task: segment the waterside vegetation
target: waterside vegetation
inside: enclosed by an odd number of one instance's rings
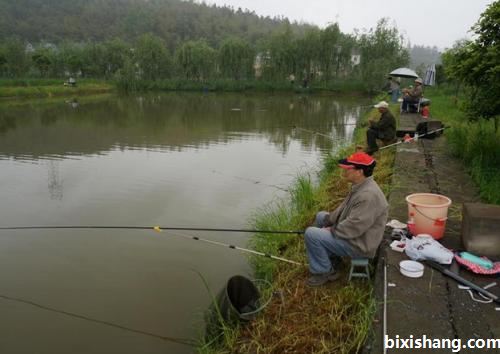
[[[59,96],[80,96],[84,95],[108,93],[117,89],[112,83],[104,81],[91,79],[82,79],[75,87],[65,86],[62,80],[56,79],[0,79],[0,99],[15,98],[49,98]]]
[[[471,120],[463,108],[466,98],[464,94],[455,97],[456,87],[447,85],[439,88],[430,88],[426,90],[426,95],[432,99],[431,110],[431,115],[451,128],[445,132],[450,152],[461,159],[479,188],[481,198],[486,202],[500,205],[500,130],[496,129],[494,119],[479,119]]]
[[[198,350],[202,353],[280,353],[284,352],[345,353],[357,352],[370,334],[374,312],[376,306],[371,285],[361,282],[346,283],[345,279],[327,286],[318,288],[309,288],[304,284],[308,274],[307,266],[292,266],[283,264],[264,258],[251,258],[257,277],[273,281],[273,287],[263,297],[277,294],[261,316],[246,326],[238,326],[226,331],[221,340],[203,345]],[[333,210],[348,194],[349,184],[341,177],[341,172],[337,165],[337,160],[356,149],[354,145],[343,149],[336,154],[325,156],[324,167],[317,177],[306,174],[299,176],[290,192],[289,198],[277,201],[258,210],[253,218],[253,227],[260,229],[275,229],[288,230],[303,229],[312,223],[315,213],[320,210]],[[301,236],[257,234],[252,241],[252,246],[259,251],[275,254],[304,263],[306,262],[304,244]],[[387,194],[389,190],[395,153],[392,148],[376,154],[377,162],[374,177]],[[363,144],[365,128],[357,127],[355,135],[355,144]]]

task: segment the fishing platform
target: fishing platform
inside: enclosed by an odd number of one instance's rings
[[[401,138],[407,134],[413,137],[417,133],[421,135],[431,131],[439,129],[443,127],[441,121],[431,118],[426,118],[420,115],[420,113],[405,113],[403,112],[400,114],[398,127],[396,131],[396,136]]]
[[[464,345],[468,339],[491,340],[500,337],[500,323],[498,319],[500,308],[497,303],[487,303],[477,295],[472,298],[469,291],[463,289],[457,281],[432,268],[426,267],[421,278],[409,278],[400,273],[399,263],[409,258],[403,253],[395,251],[388,246],[392,240],[391,230],[387,228],[384,242],[380,250],[380,258],[375,275],[375,293],[378,305],[373,340],[364,353],[376,354],[385,353],[388,348],[384,347],[385,334],[390,339],[430,338],[435,339],[461,340]],[[421,139],[408,145],[397,146],[391,191],[388,199],[390,217],[405,222],[408,217],[408,208],[406,196],[413,193],[431,193],[447,195],[453,202],[446,223],[444,237],[439,240],[448,249],[458,250],[463,249],[461,237],[463,233],[463,222],[461,210],[463,203],[477,203],[480,199],[479,192],[472,179],[463,166],[461,161],[449,155],[445,136],[438,139]],[[456,265],[449,268],[451,272],[482,288],[487,288],[493,294],[500,295],[498,278],[473,273]],[[402,114],[400,123],[405,124],[406,120],[415,119],[415,114]],[[389,353],[402,353],[406,350],[389,348]],[[450,349],[441,348],[434,350],[438,353],[449,353]],[[414,351],[428,353],[430,349],[414,349]],[[498,353],[498,347],[487,351]],[[473,349],[463,349],[464,353],[470,353]],[[480,348],[477,352],[486,352]]]

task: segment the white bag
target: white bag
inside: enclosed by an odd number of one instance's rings
[[[420,234],[410,239],[406,240],[405,252],[411,259],[416,260],[431,260],[437,262],[441,264],[451,264],[454,256],[452,251],[449,250],[443,246],[430,235],[424,234]]]

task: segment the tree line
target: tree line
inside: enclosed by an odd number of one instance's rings
[[[206,39],[186,40],[171,50],[163,38],[151,33],[147,33],[130,42],[115,38],[100,42],[94,41],[64,41],[56,45],[43,42],[27,45],[27,41],[17,38],[10,38],[0,41],[0,76],[6,78],[36,77],[41,78],[61,78],[69,75],[88,78],[111,79],[126,83],[143,80],[149,81],[173,79],[202,82],[215,79],[248,80],[258,79],[271,82],[295,81],[299,83],[319,83],[327,85],[337,80],[362,80],[368,90],[380,88],[387,73],[397,67],[407,65],[410,56],[404,46],[404,41],[397,28],[391,27],[386,19],[381,19],[374,29],[353,35],[342,33],[337,23],[322,29],[311,27],[300,33],[295,32],[292,25],[286,21],[277,29],[254,44],[244,38],[228,35],[218,46],[211,45]]]
[[[489,5],[472,29],[475,34],[475,40],[460,40],[442,55],[444,71],[448,80],[456,85],[457,91],[463,88],[466,98],[465,107],[470,120],[493,119],[496,133],[498,129],[500,114],[500,83],[499,79],[500,75],[500,1],[497,0]]]

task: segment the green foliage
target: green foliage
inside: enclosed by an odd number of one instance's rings
[[[2,0],[0,8],[0,38],[16,36],[34,44],[43,40],[58,44],[63,40],[82,42],[88,41],[101,42],[116,38],[132,42],[145,33],[151,33],[162,39],[171,53],[183,42],[205,38],[212,47],[218,47],[229,34],[254,44],[281,26],[284,20],[280,18],[262,17],[248,10],[236,10],[226,6],[220,7],[197,1],[167,0],[159,1],[119,0],[76,0],[54,1],[26,0]],[[294,33],[301,33],[309,26],[294,23],[292,26]]]
[[[299,230],[304,228],[310,221],[318,207],[317,196],[317,190],[308,176],[298,176],[290,191],[289,198],[276,201],[260,209],[254,217],[253,226],[256,229],[279,230]],[[281,254],[283,249],[287,243],[296,241],[297,235],[281,235],[255,234],[251,241],[252,246],[258,251],[276,255]],[[250,258],[255,269],[257,277],[270,279],[279,265],[273,260],[265,259],[261,258]],[[301,254],[287,255],[293,258],[300,257]]]
[[[20,77],[25,75],[28,71],[30,63],[30,58],[26,55],[25,50],[25,46],[24,42],[16,38],[9,38],[2,43],[0,52],[2,59],[0,59],[0,63],[3,73],[4,77]]]
[[[118,38],[114,38],[103,43],[105,51],[105,60],[106,64],[105,75],[106,78],[110,78],[114,76],[120,69],[124,68],[126,60],[131,58],[131,48],[122,40]]]
[[[375,91],[382,87],[388,73],[395,68],[408,65],[409,59],[409,54],[403,46],[403,40],[397,29],[388,25],[388,19],[381,19],[378,23],[375,29],[361,35],[359,39],[361,56],[360,73],[370,89]]]
[[[290,74],[296,72],[296,46],[290,26],[286,24],[284,31],[280,31],[273,34],[262,45],[262,50],[260,56],[260,62],[263,78],[268,80],[279,81],[286,80]]]
[[[461,159],[469,171],[474,181],[479,187],[481,197],[486,201],[490,203],[500,204],[500,132],[495,129],[494,122],[485,120],[471,121],[467,119],[467,115],[460,109],[460,102],[464,97],[458,96],[459,102],[458,106],[451,98],[452,91],[445,87],[441,88],[428,88],[427,93],[432,99],[431,111],[433,116],[437,117],[445,123],[453,127],[445,132],[451,150],[453,154]]]
[[[191,80],[204,81],[212,77],[215,71],[216,55],[216,51],[212,48],[204,41],[188,41],[181,46],[175,53],[175,61],[181,72],[186,79]]]
[[[118,70],[116,76],[117,86],[121,91],[128,92],[140,91],[142,87],[138,77],[137,69],[131,59],[127,58],[124,63],[123,68]]]
[[[235,80],[244,79],[251,79],[253,76],[253,67],[255,55],[255,52],[248,42],[237,38],[229,38],[224,41],[221,46],[218,53],[218,63],[221,76],[225,78],[231,78]]]
[[[332,69],[335,65],[340,63],[340,55],[342,51],[341,40],[341,33],[338,24],[334,24],[327,27],[321,34],[320,41],[321,45],[319,50],[320,54],[319,63],[321,70],[325,77],[325,81],[328,82],[332,75]]]
[[[138,68],[140,77],[145,80],[153,80],[167,78],[172,70],[172,63],[162,39],[151,34],[145,34],[139,38],[135,47],[134,58]]]
[[[500,1],[495,1],[487,8],[473,28],[476,35],[476,40],[458,42],[454,47],[445,53],[443,60],[448,75],[457,81],[462,82],[468,87],[467,93],[466,108],[470,119],[486,118],[485,119],[495,118],[495,129],[498,130],[498,118],[500,114],[500,102],[498,98],[500,94],[500,54]]]
[[[35,65],[39,72],[41,77],[47,77],[52,63],[52,54],[49,49],[45,48],[38,48],[32,55],[32,60],[34,65]]]

